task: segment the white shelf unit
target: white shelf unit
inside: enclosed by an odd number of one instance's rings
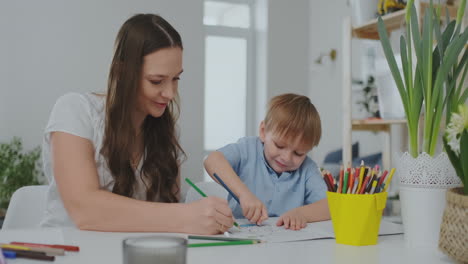
[[[385,169],[389,169],[391,165],[391,127],[394,125],[406,125],[406,120],[387,120],[383,119],[379,120],[352,120],[352,90],[351,61],[351,42],[352,38],[379,40],[377,28],[377,19],[374,19],[357,27],[353,27],[350,16],[344,18],[343,23],[343,38],[342,43],[343,65],[343,102],[342,106],[343,118],[343,131],[342,135],[343,145],[343,164],[349,164],[352,160],[352,154],[351,150],[352,142],[352,131],[371,131],[384,133],[382,157],[382,164]],[[400,28],[404,23],[406,10],[401,10],[382,16],[384,22],[389,33]],[[430,4],[416,0],[415,4],[419,19]],[[457,7],[443,5],[441,15],[445,16],[447,6],[450,17],[455,18],[457,11]],[[435,7],[439,6],[434,4]]]

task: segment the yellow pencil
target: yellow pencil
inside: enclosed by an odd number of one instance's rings
[[[385,185],[383,191],[384,193],[387,190],[391,182],[394,172],[395,172],[395,168],[392,168],[390,172],[390,174],[387,179],[385,183]]]
[[[364,163],[363,159],[361,162],[361,166],[360,170],[359,179],[357,190],[356,192],[358,193],[359,189],[360,190],[362,182],[363,182],[363,177],[365,170]]]
[[[42,252],[49,256],[61,256],[65,255],[64,250],[64,249],[55,248],[37,247],[29,247],[17,245],[9,244],[0,244],[0,248],[9,249],[23,250],[27,251],[38,252]]]

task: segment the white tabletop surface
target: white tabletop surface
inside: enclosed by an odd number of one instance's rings
[[[336,244],[335,239],[327,239],[296,242],[274,243],[265,243],[254,245],[228,246],[220,247],[188,248],[187,263],[192,264],[230,263],[241,264],[253,263],[257,264],[264,263],[272,264],[315,263],[344,263],[348,264],[359,263],[453,263],[449,258],[436,249],[420,248],[407,248],[404,242],[403,235],[393,235],[389,236],[380,236],[378,244],[374,246],[363,246],[359,247]],[[67,252],[65,256],[57,256],[54,263],[59,264],[78,263],[82,264],[87,263],[113,264],[122,263],[122,239],[129,237],[155,235],[154,233],[119,233],[82,231],[75,229],[20,229],[16,230],[0,230],[0,243],[8,243],[14,241],[53,243],[62,242],[69,245],[76,245],[80,247],[80,252]],[[23,259],[8,260],[9,264],[47,263],[48,262]]]

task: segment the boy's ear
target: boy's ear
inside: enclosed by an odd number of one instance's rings
[[[259,135],[260,139],[264,144],[265,140],[265,126],[264,121],[261,121],[259,128]]]

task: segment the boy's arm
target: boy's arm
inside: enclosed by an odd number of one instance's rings
[[[327,199],[326,198],[310,204],[295,208],[287,212],[280,216],[276,224],[278,226],[283,226],[287,229],[295,230],[299,230],[306,227],[307,223],[320,221],[329,220],[330,218]]]
[[[205,159],[204,164],[205,168],[210,176],[217,182],[216,178],[212,175],[215,173],[220,177],[229,188],[239,199],[243,214],[249,221],[260,224],[269,217],[265,206],[247,187],[233,169],[231,165],[220,151],[214,151]]]
[[[210,176],[213,180],[217,182],[216,178],[212,175],[215,173],[218,175],[231,190],[235,194],[240,198],[251,193],[247,186],[242,182],[240,178],[233,169],[231,165],[220,151],[214,151],[208,155],[204,162],[204,166]]]
[[[328,202],[326,198],[316,202],[296,208],[300,214],[302,214],[307,220],[307,222],[314,222],[328,220],[330,219],[330,215],[328,206]]]

